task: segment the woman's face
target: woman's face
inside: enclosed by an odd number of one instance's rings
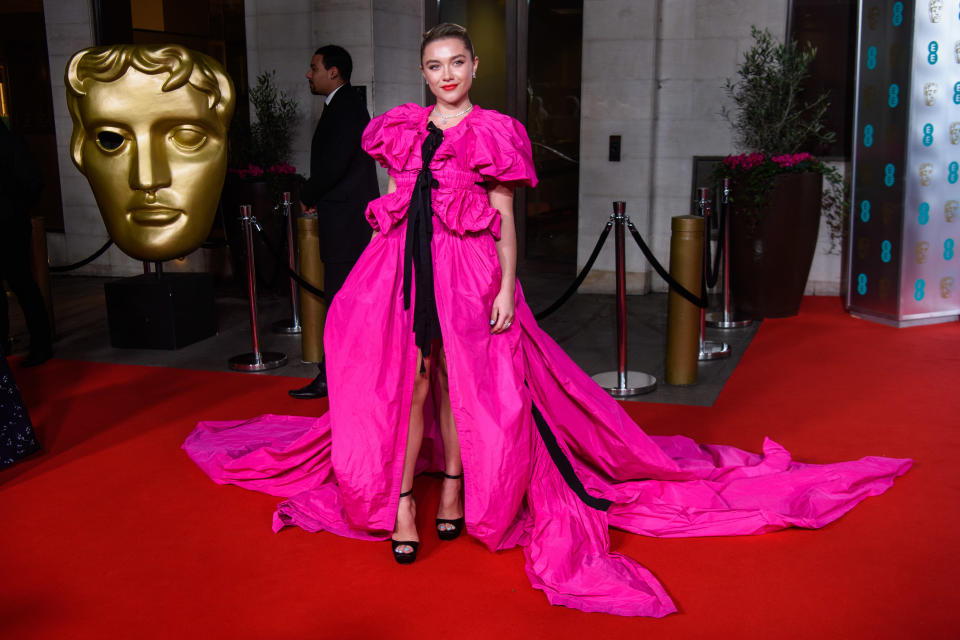
[[[468,99],[468,93],[472,83],[472,76],[478,67],[478,58],[470,58],[470,53],[459,38],[451,37],[431,42],[425,47],[421,67],[423,75],[432,93],[437,97],[438,103],[444,103],[448,105],[459,105]]]

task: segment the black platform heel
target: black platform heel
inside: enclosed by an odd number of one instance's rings
[[[437,534],[440,540],[448,541],[456,539],[461,533],[464,527],[465,519],[462,515],[459,519],[446,519],[436,518],[436,522]],[[455,479],[462,478],[463,474],[455,475],[443,474],[444,478]],[[454,527],[448,530],[440,529],[440,526],[445,524]]]
[[[390,541],[394,558],[398,564],[412,564],[416,559],[419,543],[416,541],[398,541],[391,538]],[[412,552],[407,553],[398,551],[400,546],[411,546]],[[413,492],[413,488],[400,494],[400,498],[410,496]]]

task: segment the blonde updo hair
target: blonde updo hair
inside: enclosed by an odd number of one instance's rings
[[[449,38],[457,38],[462,42],[465,48],[469,51],[471,60],[476,57],[472,42],[467,31],[463,26],[452,23],[442,23],[435,26],[423,33],[420,49],[420,58],[422,63],[425,47],[430,43],[439,40]]]

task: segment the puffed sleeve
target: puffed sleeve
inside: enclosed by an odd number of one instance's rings
[[[473,169],[482,175],[498,182],[519,184],[535,187],[538,181],[533,163],[531,143],[524,127],[517,120],[495,111],[489,110],[482,113],[484,117],[475,120],[471,129],[467,156]]]
[[[407,103],[393,108],[371,120],[364,130],[361,141],[362,148],[382,166],[393,171],[399,171],[403,169],[411,152],[415,148],[418,127],[423,108],[413,103]]]

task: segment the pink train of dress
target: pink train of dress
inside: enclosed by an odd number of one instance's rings
[[[841,516],[867,496],[880,494],[912,466],[910,460],[873,457],[829,465],[796,464],[781,446],[766,439],[762,456],[720,445],[700,445],[685,437],[650,437],[539,328],[517,284],[515,324],[502,335],[489,334],[489,313],[501,279],[495,244],[499,236],[500,214],[489,204],[483,182],[536,184],[529,140],[520,123],[497,112],[477,107],[456,126],[447,130],[430,166],[437,184],[433,190],[434,229],[432,241],[436,302],[449,369],[449,392],[463,455],[466,531],[494,551],[522,545],[529,579],[553,604],[622,615],[664,616],[677,609],[658,581],[636,561],[609,550],[609,525],[647,536],[755,535],[791,526],[818,528]],[[407,103],[372,120],[363,136],[363,148],[388,169],[398,189],[370,203],[366,216],[379,233],[370,243],[329,310],[325,338],[331,410],[321,417],[261,416],[249,421],[201,422],[183,444],[188,454],[216,483],[229,483],[283,497],[274,517],[274,531],[288,525],[362,539],[386,540],[394,529],[417,356],[412,327],[413,309],[405,309],[402,292],[407,210],[418,172],[430,109]],[[429,399],[418,471],[442,470],[442,444]]]

